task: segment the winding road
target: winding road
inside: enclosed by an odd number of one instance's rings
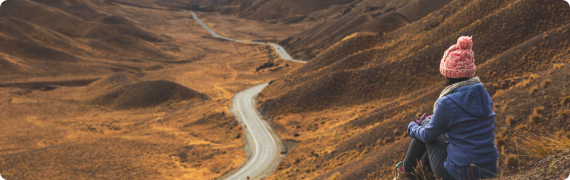
[[[268,45],[272,46],[280,56],[281,58],[282,59],[296,62],[305,63],[306,63],[306,61],[298,60],[292,58],[283,47],[277,44],[271,43],[257,42],[253,41],[249,41],[237,40],[222,36],[218,34],[210,28],[200,19],[198,17],[194,12],[188,11],[184,11],[186,12],[190,12],[194,19],[203,27],[213,36],[216,38],[231,41],[243,43],[255,44]]]
[[[258,115],[255,104],[257,95],[259,93],[268,85],[268,83],[264,83],[237,93],[233,99],[231,112],[245,125],[246,136],[248,144],[248,148],[250,153],[249,161],[246,161],[241,167],[241,168],[225,178],[229,180],[246,179],[250,176],[250,179],[256,179],[264,177],[266,171],[268,171],[272,164],[279,161],[280,155],[278,149],[281,149],[277,146],[276,137],[269,131],[270,127],[261,120]]]
[[[239,92],[233,97],[231,112],[235,115],[238,120],[244,124],[245,135],[247,142],[245,149],[249,149],[249,154],[245,161],[238,169],[223,176],[223,179],[234,180],[260,179],[268,175],[276,166],[280,160],[280,154],[281,146],[279,136],[271,132],[271,127],[262,121],[256,108],[256,97],[269,83],[264,83]],[[273,47],[282,59],[303,63],[307,61],[295,60],[289,55],[284,48],[279,45],[273,43],[269,43],[248,41],[236,40],[219,35],[200,20],[194,12],[188,11],[184,12],[190,12],[195,20],[213,36],[220,39],[237,42],[254,44],[269,45]]]

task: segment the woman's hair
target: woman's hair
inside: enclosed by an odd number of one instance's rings
[[[448,86],[455,83],[460,82],[471,79],[469,78],[453,78],[445,77],[446,79],[444,85],[444,86]]]

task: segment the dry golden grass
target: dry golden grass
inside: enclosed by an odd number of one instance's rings
[[[514,125],[515,121],[515,117],[512,115],[508,115],[506,119],[507,124],[510,126]]]
[[[540,106],[533,109],[533,114],[537,114],[540,115],[544,113],[544,107],[542,106]]]
[[[537,93],[538,87],[538,86],[534,86],[530,88],[529,92],[532,96],[536,91]]]
[[[332,175],[329,179],[330,180],[334,180],[338,179],[341,175],[341,173],[340,172],[336,172],[336,173]]]
[[[498,147],[500,147],[504,145],[505,143],[505,142],[504,138],[500,135],[496,135],[495,138],[495,142]]]
[[[544,89],[546,89],[551,82],[550,80],[545,80],[545,81],[541,83],[541,87]]]
[[[560,101],[561,105],[566,105],[570,104],[570,96],[567,96],[559,98],[562,99]]]
[[[536,124],[540,122],[542,119],[543,118],[542,115],[538,114],[532,114],[529,118],[529,122],[532,124]]]
[[[526,133],[519,136],[521,140],[518,143],[519,149],[527,154],[527,155],[538,158],[543,158],[553,153],[554,153],[570,149],[570,138],[566,136],[548,135],[540,136],[533,134]]]
[[[502,95],[502,94],[506,92],[506,91],[502,89],[498,89],[500,90],[497,90],[493,96],[493,97]]]
[[[570,109],[561,109],[563,110],[559,110],[558,113],[559,117],[562,118],[566,118],[570,117]]]
[[[565,66],[565,64],[563,63],[555,63],[557,64],[553,64],[553,68],[555,69],[559,69]]]
[[[505,166],[509,167],[510,168],[516,168],[519,164],[519,159],[516,155],[512,155],[512,154],[506,157],[504,162]]]
[[[497,113],[499,112],[499,107],[500,107],[499,103],[494,103],[493,106],[493,111]]]

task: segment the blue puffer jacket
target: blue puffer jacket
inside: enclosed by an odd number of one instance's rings
[[[494,130],[495,115],[491,98],[487,91],[481,83],[473,85],[457,88],[449,94],[438,99],[431,122],[424,128],[413,122],[408,125],[408,132],[411,137],[415,138],[427,143],[433,142],[439,136],[444,132],[447,139],[447,151],[448,155],[444,165],[448,172],[456,179],[478,179],[488,177],[494,177],[498,172],[498,152],[494,140],[495,135]]]

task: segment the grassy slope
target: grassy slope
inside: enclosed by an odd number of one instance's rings
[[[11,0],[3,3],[0,13],[0,50],[0,121],[6,128],[0,134],[0,165],[5,168],[0,172],[7,179],[212,179],[238,167],[244,160],[246,155],[243,150],[243,130],[228,110],[236,91],[276,78],[300,66],[275,59],[278,55],[268,47],[230,43],[213,39],[188,13],[133,6],[107,1],[71,0],[25,0],[17,1]],[[282,39],[283,34],[299,32],[294,30],[284,33],[281,25],[264,26],[256,21],[236,22],[214,14],[208,14],[210,18],[248,32],[259,27],[280,30],[275,34],[265,33],[267,39]],[[256,72],[256,68],[269,61],[274,62],[277,66]],[[237,36],[229,31],[228,36]]]
[[[81,0],[75,1],[47,1],[39,0],[35,1],[24,0],[20,1],[8,1],[1,6],[0,17],[0,36],[2,40],[0,53],[17,71],[5,72],[2,81],[8,81],[15,80],[19,75],[34,76],[40,77],[45,75],[58,76],[73,74],[78,76],[109,73],[119,71],[142,71],[157,65],[156,61],[173,61],[177,60],[172,54],[172,49],[166,50],[161,49],[170,44],[169,39],[144,30],[123,17],[101,12],[97,7],[106,5],[98,2],[85,1]],[[136,64],[145,61],[146,65]],[[56,67],[60,71],[51,71]],[[31,14],[26,12],[36,12]]]
[[[266,112],[273,116],[275,127],[283,137],[300,142],[283,161],[272,178],[306,178],[325,179],[334,176],[344,179],[370,179],[391,177],[393,164],[402,159],[410,139],[404,134],[407,125],[418,113],[432,111],[433,104],[442,88],[441,84],[442,78],[438,71],[439,62],[444,51],[462,35],[473,35],[478,74],[493,97],[498,114],[496,131],[499,142],[509,142],[500,146],[502,165],[507,154],[513,154],[522,160],[518,167],[528,166],[540,158],[529,157],[514,144],[518,134],[528,133],[542,135],[570,130],[565,123],[568,119],[557,112],[570,108],[563,98],[568,96],[568,59],[570,47],[569,39],[570,9],[561,1],[520,0],[516,1],[474,1],[454,1],[421,19],[384,36],[373,34],[354,35],[352,40],[346,39],[327,49],[296,72],[283,79],[279,79],[262,92],[265,96],[261,101]],[[545,107],[538,122],[529,122],[533,109],[539,106]],[[500,167],[505,175],[518,172],[516,167],[504,165]],[[507,124],[507,117],[512,117],[516,121]]]

